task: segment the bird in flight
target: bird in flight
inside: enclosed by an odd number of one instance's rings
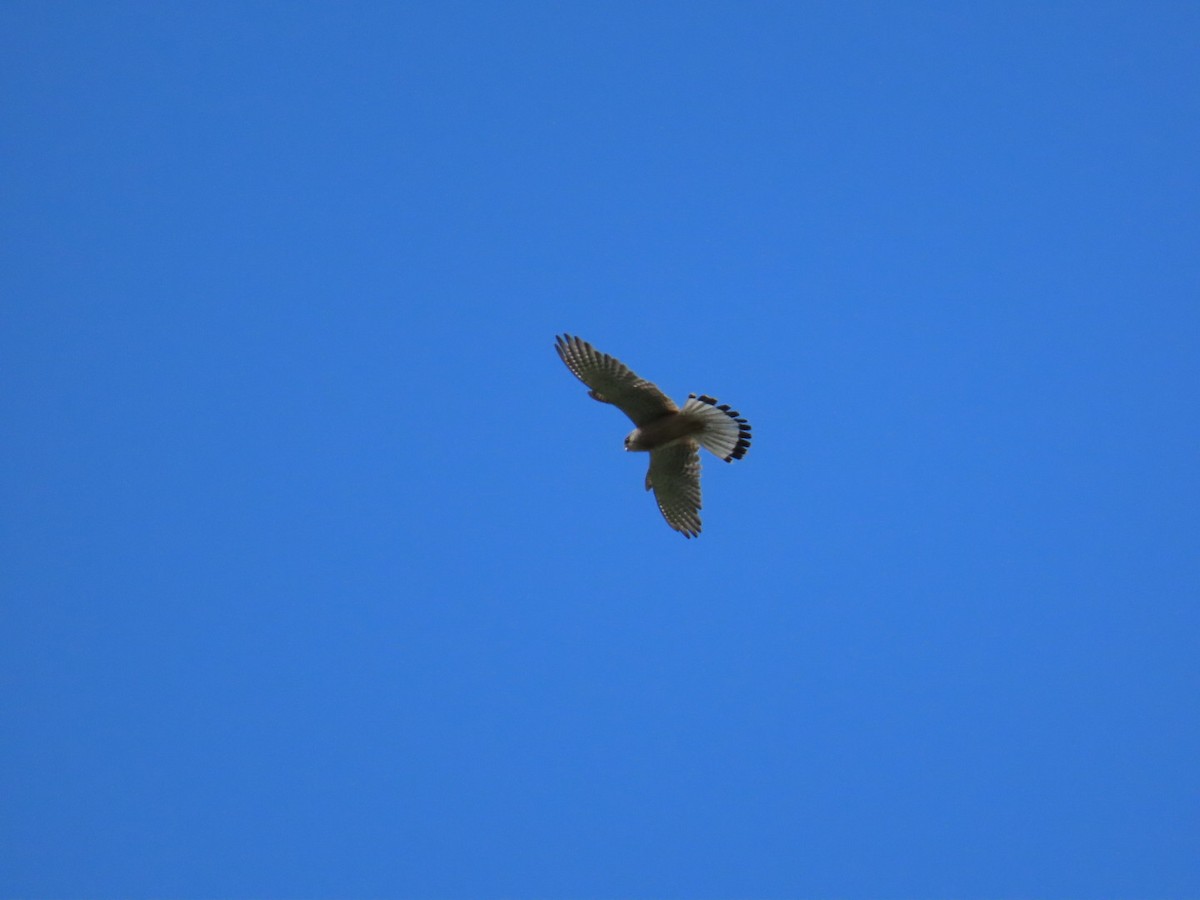
[[[750,447],[751,425],[736,411],[708,396],[691,394],[681,409],[653,383],[641,378],[614,357],[601,353],[584,340],[565,334],[556,338],[556,352],[574,375],[588,387],[591,398],[614,405],[631,419],[636,427],[625,439],[626,451],[649,451],[650,460],[645,482],[646,491],[653,489],[660,510],[669,526],[689,538],[698,536],[702,528],[699,513],[701,506],[699,447],[703,447],[727,462],[742,458]]]

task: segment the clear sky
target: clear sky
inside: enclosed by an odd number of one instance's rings
[[[4,3],[0,8],[0,667],[0,896],[7,898],[1196,898],[1200,890],[1200,7],[1193,3]],[[627,419],[590,399],[552,351],[560,331],[577,333],[679,398],[702,391],[732,403],[754,424],[755,444],[742,462],[704,461],[704,534],[689,542],[668,529],[642,485],[646,458],[622,451]]]

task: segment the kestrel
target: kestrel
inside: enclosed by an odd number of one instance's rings
[[[691,394],[681,409],[654,384],[639,377],[617,359],[600,352],[578,337],[563,335],[556,338],[556,350],[571,372],[589,388],[589,397],[615,405],[629,417],[637,427],[624,439],[626,451],[650,451],[650,462],[645,481],[646,490],[653,489],[659,509],[670,527],[689,538],[698,536],[702,528],[699,513],[701,504],[699,447],[703,447],[728,462],[742,458],[750,446],[751,427],[738,412],[708,396]]]

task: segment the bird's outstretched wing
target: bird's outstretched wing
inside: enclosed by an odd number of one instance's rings
[[[664,415],[678,411],[677,405],[653,383],[639,377],[626,366],[613,357],[598,351],[584,340],[568,335],[556,337],[556,350],[564,362],[576,377],[591,389],[589,393],[594,399],[615,405],[639,427]]]
[[[701,528],[700,511],[701,504],[699,444],[690,439],[676,442],[651,452],[649,469],[646,478],[646,490],[653,489],[658,506],[668,524],[688,538],[699,536]]]

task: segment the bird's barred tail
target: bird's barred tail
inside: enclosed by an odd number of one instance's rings
[[[680,413],[700,419],[705,427],[695,436],[699,444],[727,462],[742,458],[750,447],[751,425],[727,404],[718,405],[717,400],[709,396],[691,394]]]

